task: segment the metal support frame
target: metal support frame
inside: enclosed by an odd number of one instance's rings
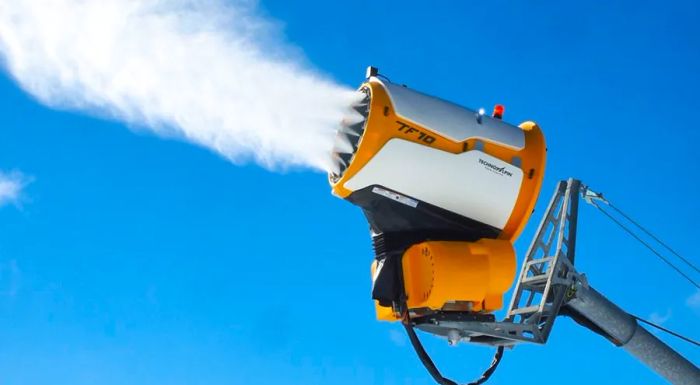
[[[576,227],[580,181],[570,179],[566,182],[559,182],[543,219],[525,257],[506,317],[506,321],[531,326],[532,334],[530,342],[545,343],[550,333],[556,317],[563,302],[566,291],[573,282]]]

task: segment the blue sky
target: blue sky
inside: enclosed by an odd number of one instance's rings
[[[366,223],[358,208],[331,196],[324,174],[301,170],[272,173],[253,164],[235,165],[207,150],[175,140],[164,140],[121,123],[42,107],[3,73],[0,80],[0,171],[19,170],[31,179],[17,202],[0,207],[0,384],[19,384],[422,384],[431,382],[397,324],[376,323],[369,298],[371,250]],[[535,218],[516,246],[522,255],[556,181],[571,176],[583,179],[696,262],[700,251],[694,236],[700,205],[694,195],[698,188],[697,154],[700,76],[700,8],[695,2],[597,2],[578,6],[540,2],[516,5],[505,2],[483,4],[357,1],[353,3],[261,1],[262,13],[282,23],[287,40],[301,48],[312,65],[341,83],[353,87],[361,83],[366,65],[374,65],[397,82],[475,108],[504,103],[508,122],[537,121],[544,129],[549,148],[546,178]],[[632,313],[662,318],[665,326],[692,335],[700,319],[700,307],[690,299],[696,291],[589,207],[581,207],[577,263],[595,287]],[[509,384],[544,367],[537,381],[577,383],[664,383],[620,349],[564,318],[558,321],[547,346],[520,346],[508,352],[490,384]],[[444,374],[463,381],[477,377],[490,360],[491,350],[476,346],[447,347],[443,340],[422,336]],[[695,362],[700,362],[700,350],[667,338],[669,343]]]

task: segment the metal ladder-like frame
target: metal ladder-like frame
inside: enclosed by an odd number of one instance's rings
[[[535,236],[527,252],[506,316],[506,321],[522,325],[531,325],[532,342],[541,343],[546,342],[565,295],[572,282],[572,276],[575,272],[573,265],[574,261],[579,194],[582,186],[578,180],[570,179],[566,182],[559,182]]]

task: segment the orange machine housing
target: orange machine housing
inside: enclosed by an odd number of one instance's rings
[[[429,237],[405,249],[401,261],[401,265],[406,303],[410,311],[417,314],[433,311],[493,312],[503,306],[503,295],[514,281],[516,263],[513,245],[532,213],[543,180],[546,151],[544,137],[537,124],[527,121],[516,127],[476,111],[469,110],[446,101],[390,83],[376,77],[371,77],[359,88],[365,99],[354,109],[363,114],[364,122],[346,121],[338,133],[340,140],[353,145],[350,153],[335,151],[333,155],[338,166],[328,176],[334,194],[361,206],[367,214],[377,207],[376,202],[359,204],[358,179],[371,177],[389,168],[386,152],[390,146],[415,149],[413,154],[400,153],[407,156],[402,162],[423,167],[431,172],[421,174],[412,172],[411,166],[400,170],[385,180],[399,180],[403,185],[418,186],[414,191],[425,192],[426,199],[391,185],[386,185],[385,197],[375,199],[394,199],[408,204],[442,206],[442,201],[453,203],[460,193],[450,186],[435,185],[430,173],[446,173],[448,163],[470,156],[486,159],[496,171],[505,169],[520,178],[510,196],[515,198],[508,203],[507,214],[501,221],[487,226],[492,232],[480,239],[466,241],[444,240]],[[431,113],[454,115],[464,119],[465,135],[458,137],[452,135],[435,119],[421,119]],[[451,210],[464,217],[472,218],[471,212],[487,214],[493,201],[486,197],[484,202],[467,202]],[[378,320],[398,320],[401,316],[395,306],[381,306],[375,301]],[[470,180],[468,185],[459,181],[461,175],[457,171],[453,178],[466,193],[482,188],[482,180]],[[496,131],[519,136],[522,140],[517,145],[499,140]],[[426,165],[432,158],[426,156],[431,151],[438,152],[443,164]],[[373,283],[377,278],[381,265],[376,259],[372,266]],[[485,179],[496,177],[481,167]],[[408,213],[404,221],[411,222],[413,214]],[[386,162],[378,166],[372,162]],[[372,172],[365,171],[374,167]]]

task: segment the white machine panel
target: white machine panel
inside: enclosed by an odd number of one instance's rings
[[[525,142],[525,136],[521,129],[498,119],[485,115],[478,121],[476,112],[447,101],[398,85],[373,78],[373,80],[381,83],[387,90],[398,115],[443,135],[455,141],[461,141],[471,138],[480,138],[489,140],[518,149],[524,148]]]
[[[504,227],[512,212],[518,196],[523,176],[522,170],[485,153],[474,150],[459,154],[449,153],[401,139],[391,139],[361,170],[343,185],[353,192],[372,185],[380,185],[395,191],[500,229]],[[433,186],[441,186],[438,190]]]

